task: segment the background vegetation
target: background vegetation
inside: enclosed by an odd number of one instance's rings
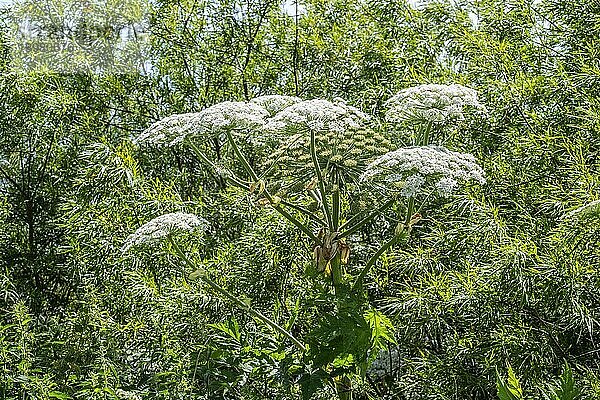
[[[422,83],[460,83],[478,90],[490,116],[464,126],[447,140],[455,149],[473,153],[484,167],[488,182],[479,192],[455,196],[451,201],[423,211],[424,218],[407,245],[394,247],[370,274],[366,284],[372,304],[390,318],[395,328],[393,368],[385,378],[370,378],[357,393],[358,398],[439,399],[487,399],[497,397],[496,378],[514,370],[526,399],[549,397],[567,362],[583,398],[600,398],[600,273],[600,207],[576,214],[569,212],[600,199],[600,2],[575,0],[433,1],[417,5],[403,1],[304,0],[299,5],[270,0],[162,0],[126,6],[112,24],[113,36],[128,26],[145,32],[146,69],[110,74],[98,66],[68,74],[44,70],[14,70],[10,50],[16,22],[35,21],[36,35],[51,37],[57,25],[47,10],[65,10],[70,1],[47,0],[48,9],[26,2],[4,7],[0,42],[0,397],[42,399],[225,398],[230,399],[299,398],[302,383],[278,353],[278,342],[252,319],[208,293],[165,253],[123,255],[120,250],[128,234],[156,215],[181,210],[199,213],[212,223],[208,238],[188,237],[187,248],[214,258],[210,273],[232,292],[252,298],[257,307],[281,322],[295,314],[304,326],[320,317],[310,310],[311,289],[305,271],[311,256],[295,230],[275,213],[253,205],[241,191],[223,190],[220,180],[185,150],[153,151],[132,144],[132,138],[156,120],[175,113],[192,112],[224,100],[245,100],[264,94],[297,95],[306,99],[340,97],[370,113],[381,116],[383,103],[400,89]],[[377,221],[360,233],[362,247],[351,256],[361,262],[382,238],[385,221]],[[71,16],[69,29],[85,24]]]

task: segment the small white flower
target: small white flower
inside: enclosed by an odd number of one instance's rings
[[[382,182],[386,189],[393,190],[400,187],[400,195],[407,197],[414,197],[426,181],[432,183],[440,195],[445,196],[450,195],[461,181],[476,181],[481,184],[485,184],[484,172],[471,154],[453,152],[441,146],[417,146],[403,148],[384,154],[368,165],[360,178],[362,182],[367,181]]]
[[[449,197],[455,190],[458,183],[455,179],[450,178],[446,177],[443,177],[435,183],[435,186],[439,195],[443,197]]]
[[[266,96],[261,96],[251,99],[249,103],[255,104],[263,108],[268,111],[270,115],[274,115],[279,112],[291,105],[302,101],[302,99],[298,97],[293,96],[273,95],[264,95]]]
[[[320,120],[307,120],[306,123],[306,125],[310,130],[315,131],[322,131],[325,129],[325,125],[324,121]]]
[[[282,131],[289,127],[298,126],[303,125],[314,131],[322,131],[329,130],[337,132],[341,132],[352,129],[360,129],[369,118],[366,114],[356,108],[347,105],[341,102],[334,103],[324,100],[317,99],[315,100],[308,100],[295,103],[284,109],[271,118],[267,124],[266,129],[274,131]]]
[[[198,229],[206,230],[209,226],[207,221],[193,214],[177,212],[162,215],[151,220],[140,227],[126,239],[125,243],[122,248],[123,253],[128,251],[131,247],[155,242],[159,241],[173,233]]]
[[[138,137],[134,142],[160,146],[173,146],[188,138],[207,138],[217,133],[222,133],[227,130],[238,129],[253,129],[264,125],[269,112],[259,105],[251,103],[226,101],[207,108],[197,113],[177,114],[165,118],[153,124]]]
[[[199,113],[188,113],[184,114],[175,114],[158,121],[154,123],[137,137],[133,142],[147,144],[154,146],[173,146],[179,143],[190,133],[197,130],[202,121],[202,115]]]
[[[453,118],[459,119],[464,119],[463,110],[465,106],[470,106],[485,111],[485,107],[479,102],[477,92],[470,88],[457,84],[448,85],[434,84],[425,84],[401,90],[386,102],[386,108],[385,119],[389,122],[395,123],[416,120],[421,120],[439,123],[443,123]]]
[[[216,104],[200,112],[202,116],[202,124],[205,132],[221,132],[227,129],[242,128],[254,128],[264,125],[269,114],[264,108],[257,104],[241,102],[226,102]]]
[[[417,195],[420,191],[422,186],[424,185],[426,181],[424,177],[419,174],[415,174],[408,177],[404,182],[404,186],[400,192],[402,196],[407,197],[413,197]]]

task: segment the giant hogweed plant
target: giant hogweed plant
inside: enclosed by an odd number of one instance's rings
[[[207,228],[209,223],[199,216],[180,212],[159,216],[142,226],[127,239],[123,250],[157,241],[166,242],[168,248],[192,271],[190,278],[202,280],[214,293],[229,301],[292,344],[306,367],[304,376],[299,379],[304,397],[309,397],[321,384],[328,384],[342,398],[352,398],[352,377],[364,377],[371,364],[377,365],[377,357],[394,338],[390,321],[370,305],[363,284],[371,270],[386,251],[407,238],[421,218],[420,209],[433,197],[449,197],[465,182],[485,183],[484,174],[472,155],[457,152],[432,144],[441,140],[445,127],[463,118],[467,107],[482,108],[474,90],[458,85],[422,85],[401,91],[388,101],[384,121],[379,121],[340,100],[307,100],[286,96],[263,96],[247,102],[223,102],[196,113],[174,115],[154,123],[136,139],[137,144],[162,147],[185,146],[192,150],[196,157],[229,185],[244,191],[259,206],[272,208],[304,235],[312,250],[313,263],[307,270],[322,292],[323,304],[319,319],[298,334],[256,309],[248,299],[240,299],[210,277],[205,268],[194,261],[177,240],[178,232]],[[390,237],[361,265],[349,266],[356,233],[390,211],[397,213],[396,225]],[[390,133],[407,128],[413,133],[411,147],[393,148]],[[374,206],[365,205],[365,193]],[[259,157],[257,148],[270,157]],[[219,154],[213,153],[217,142]]]

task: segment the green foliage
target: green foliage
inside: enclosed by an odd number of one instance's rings
[[[523,400],[523,391],[521,385],[514,372],[512,368],[509,365],[508,370],[508,377],[506,382],[498,375],[497,382],[498,396],[500,400]]]
[[[550,384],[548,390],[544,394],[544,398],[554,400],[573,400],[581,398],[581,390],[575,384],[572,371],[569,366],[565,363],[557,388]],[[513,400],[524,399],[523,390],[520,383],[513,370],[509,364],[508,371],[508,376],[506,382],[497,372],[497,382],[498,398],[501,400]]]
[[[551,394],[550,398],[554,400],[574,400],[580,398],[581,391],[575,384],[572,371],[568,365],[569,364],[565,364],[562,374],[560,378],[560,386],[554,389],[554,393]]]

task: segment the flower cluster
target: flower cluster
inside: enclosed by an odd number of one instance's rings
[[[272,116],[276,114],[286,108],[303,100],[298,97],[293,96],[275,95],[266,95],[254,98],[250,100],[250,104],[255,104],[263,108]]]
[[[360,174],[372,159],[389,151],[392,145],[390,141],[379,133],[366,129],[358,130],[312,132],[315,136],[315,151],[318,162],[327,182],[334,184],[343,184],[357,179]],[[313,178],[315,173],[310,150],[311,134],[309,130],[304,129],[290,136],[287,142],[283,142],[273,153],[273,159],[277,160],[279,169],[284,177],[298,178],[304,180],[305,184]]]
[[[356,178],[370,159],[389,151],[391,143],[381,135],[364,128],[370,118],[359,110],[346,104],[342,99],[336,99],[332,102],[324,100],[299,101],[285,108],[270,118],[264,130],[279,139],[270,161],[276,162],[283,179],[282,183],[286,190],[303,189],[316,176],[310,148],[312,134],[315,138],[315,151],[318,163],[328,183],[338,185],[343,184],[350,177]],[[293,182],[289,182],[288,178],[292,178]]]
[[[386,350],[380,350],[377,356],[367,371],[367,374],[372,378],[378,379],[387,376],[391,374],[400,367],[400,355],[396,348],[390,351]]]
[[[464,119],[463,111],[465,106],[470,106],[485,111],[485,107],[479,102],[477,92],[470,88],[457,84],[446,85],[438,84],[426,84],[404,89],[388,100],[386,104],[387,110],[385,114],[385,119],[389,122],[396,123],[410,121],[422,121],[438,123],[443,123],[454,118],[459,119]]]
[[[327,131],[342,132],[354,129],[358,129],[362,128],[369,117],[361,111],[356,108],[349,106],[342,101],[332,102],[324,100],[316,99],[298,102],[284,109],[271,118],[265,127],[267,130],[276,131],[283,131],[289,128],[306,127],[311,130],[316,131]]]
[[[186,136],[197,131],[202,122],[202,115],[199,113],[187,113],[185,114],[175,114],[158,121],[154,123],[140,134],[135,140],[136,143],[145,144],[158,147],[163,146],[174,146],[183,141]]]
[[[209,137],[216,133],[221,133],[229,129],[255,128],[264,125],[269,114],[266,109],[257,104],[242,102],[230,102],[226,101],[207,108],[197,113],[177,114],[163,119],[153,124],[136,139],[136,143],[145,143],[157,146],[173,146],[188,138]]]
[[[371,181],[381,185],[387,189],[398,191],[403,197],[413,197],[421,191],[427,183],[432,184],[439,195],[446,197],[453,193],[459,182],[474,181],[484,184],[485,180],[483,171],[472,155],[451,151],[441,146],[419,146],[402,148],[385,154],[377,159],[368,166],[361,176],[361,181]]]
[[[253,128],[265,125],[266,119],[269,115],[266,109],[257,104],[242,102],[231,102],[227,101],[216,104],[201,111],[202,119],[202,127],[206,133],[219,132],[229,129]]]
[[[192,214],[177,212],[162,215],[153,219],[140,227],[126,239],[125,243],[122,248],[123,253],[124,252],[135,246],[156,242],[161,240],[171,234],[184,231],[190,231],[196,229],[206,230],[208,227],[208,222],[202,218]]]
[[[245,138],[250,142],[259,144],[270,139],[261,134],[262,128],[272,136],[274,132],[281,132],[291,127],[306,127],[315,131],[328,131],[343,132],[347,130],[361,128],[369,117],[356,108],[349,106],[342,100],[331,102],[324,100],[314,100],[302,101],[299,97],[274,95],[256,97],[248,102],[224,102],[216,104],[197,113],[176,114],[165,118],[153,124],[136,138],[135,142],[157,146],[174,146],[188,139],[206,138],[229,131],[254,131],[250,138]]]

